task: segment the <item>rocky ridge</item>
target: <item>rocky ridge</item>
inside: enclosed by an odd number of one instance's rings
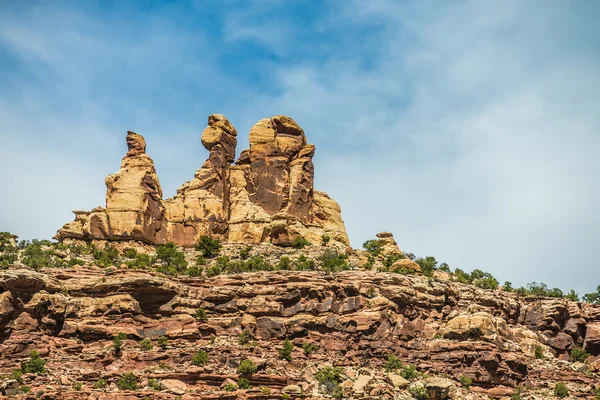
[[[176,398],[189,399],[248,399],[327,398],[327,388],[319,380],[319,371],[328,364],[340,368],[339,397],[362,399],[405,399],[420,398],[481,399],[494,398],[553,399],[555,383],[564,382],[571,398],[594,398],[600,370],[600,306],[560,299],[524,298],[499,290],[487,290],[455,282],[440,274],[433,277],[364,270],[359,266],[366,254],[354,250],[347,259],[350,270],[328,274],[316,271],[268,271],[208,277],[206,271],[219,260],[209,260],[202,277],[168,276],[149,270],[131,270],[123,266],[100,268],[84,256],[85,266],[32,270],[18,263],[0,273],[0,375],[7,376],[36,349],[46,361],[44,374],[25,373],[20,379],[40,398],[90,399]],[[259,256],[271,262],[287,257],[295,260],[302,256],[317,261],[328,246],[312,246],[299,250],[264,244],[251,247],[250,257]],[[139,387],[135,391],[119,389],[120,378],[131,371]],[[246,245],[225,244],[220,254],[237,259]],[[246,376],[238,371],[243,360],[251,360],[258,370]],[[581,363],[570,358],[574,348],[581,348],[590,355]],[[22,386],[7,378],[2,385],[5,393]],[[287,338],[292,344],[288,359],[282,359],[281,352]],[[194,357],[198,351],[206,352],[207,361],[195,366]],[[391,235],[383,235],[389,245],[386,253],[397,251]],[[192,263],[199,253],[188,248],[186,258]],[[115,336],[124,335],[120,349],[116,351]],[[244,377],[252,388],[240,389]],[[396,356],[403,366],[389,364]],[[100,381],[106,382],[105,388],[93,388]],[[144,338],[153,348],[142,348]],[[152,247],[138,244],[140,250]]]
[[[173,198],[163,200],[161,186],[152,160],[146,153],[146,142],[140,134],[128,131],[126,141],[129,150],[122,161],[120,170],[106,178],[106,206],[87,211],[74,211],[75,219],[59,230],[55,238],[59,240],[137,240],[152,244],[173,242],[181,246],[194,246],[201,236],[208,235],[224,241],[251,243],[269,242],[289,246],[298,236],[317,243],[324,234],[334,243],[349,244],[339,205],[325,193],[314,190],[314,166],[312,160],[316,146],[308,144],[304,131],[290,117],[280,116],[263,119],[253,126],[249,135],[250,147],[242,152],[233,165],[237,140],[237,131],[224,115],[214,114],[208,117],[208,125],[202,134],[202,144],[209,152],[208,160],[196,171],[193,179],[183,184]]]

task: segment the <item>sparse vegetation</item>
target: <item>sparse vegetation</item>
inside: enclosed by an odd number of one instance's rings
[[[107,388],[108,384],[108,382],[104,379],[100,379],[94,383],[93,386],[94,389],[100,389],[104,390]]]
[[[224,386],[224,390],[229,392],[233,392],[233,391],[237,390],[237,385],[232,383],[229,383]]]
[[[117,249],[111,245],[107,245],[103,250],[99,249],[93,246],[92,247],[92,255],[97,265],[104,267],[114,266],[119,264],[119,253]]]
[[[122,350],[123,342],[123,341],[127,339],[127,336],[123,333],[118,333],[113,339],[113,347],[116,353],[118,353]]]
[[[363,243],[363,248],[373,256],[377,256],[381,253],[383,249],[383,245],[380,240],[376,239],[371,239],[373,240],[368,240]]]
[[[321,237],[321,242],[322,246],[327,246],[330,241],[330,236],[326,234],[323,234]]]
[[[340,384],[342,381],[343,368],[339,367],[325,366],[317,371],[315,375],[316,379],[319,383],[320,388],[323,393],[331,395],[335,397],[341,395],[341,389]]]
[[[385,364],[385,370],[388,372],[394,372],[398,370],[403,367],[403,364],[400,359],[393,354],[389,354],[387,360]]]
[[[543,357],[543,350],[542,346],[538,345],[535,348],[535,358],[538,359],[542,359]]]
[[[338,251],[333,249],[327,249],[319,258],[323,268],[324,272],[329,273],[342,271],[347,270],[350,268],[347,262],[348,257],[347,255],[338,253]]]
[[[568,397],[569,393],[568,389],[564,383],[560,382],[555,385],[554,391],[554,395],[559,398],[563,398]]]
[[[301,249],[307,246],[310,246],[311,244],[308,240],[301,236],[297,236],[292,242],[292,247],[296,249]]]
[[[419,383],[420,384],[413,385],[408,388],[409,392],[414,399],[419,400],[425,400],[429,399],[428,392],[425,386]]]
[[[208,319],[207,313],[203,307],[199,307],[196,311],[194,315],[194,316],[198,321],[203,322],[207,321]]]
[[[194,355],[192,359],[192,364],[197,366],[201,366],[205,365],[208,361],[208,354],[207,352],[202,350],[198,350]]]
[[[119,378],[116,383],[117,387],[121,390],[129,390],[134,391],[138,390],[138,379],[133,372],[128,372]]]
[[[309,356],[315,351],[318,349],[318,346],[312,343],[307,342],[302,345],[303,351],[305,356]]]
[[[23,374],[22,370],[18,369],[14,369],[9,375],[8,378],[16,380],[19,384],[22,384],[23,382],[22,376]]]
[[[188,265],[183,252],[179,250],[177,246],[172,242],[165,243],[167,244],[157,246],[156,251],[156,259],[158,263],[156,270],[161,273],[176,276],[186,272]]]
[[[31,351],[29,360],[21,362],[21,371],[23,374],[30,373],[40,374],[45,372],[45,368],[46,360],[40,357],[39,352],[35,350]]]
[[[590,355],[582,349],[580,348],[573,348],[570,353],[570,355],[571,361],[576,362],[585,362],[585,361]]]
[[[598,285],[596,291],[591,293],[587,293],[582,297],[583,301],[593,304],[600,304],[600,285]]]
[[[149,351],[152,350],[154,346],[149,338],[144,338],[140,343],[140,348],[145,351]]]
[[[214,239],[209,236],[201,236],[196,248],[204,257],[208,258],[212,258],[216,256],[219,252],[222,247],[221,241]]]
[[[251,389],[252,387],[252,386],[249,380],[245,377],[240,377],[238,380],[238,388],[244,390]]]
[[[164,336],[160,336],[157,340],[157,344],[161,349],[165,350],[168,346],[168,339]]]
[[[461,375],[459,378],[460,385],[461,384],[464,388],[468,389],[471,387],[472,383],[472,379],[469,377],[465,375]]]
[[[72,386],[73,390],[78,391],[80,391],[81,390],[83,386],[83,382],[73,382]]]
[[[250,333],[248,331],[244,330],[243,332],[238,335],[238,343],[241,345],[246,345],[250,343],[251,337]]]
[[[291,354],[293,350],[294,346],[292,342],[288,339],[286,339],[283,344],[282,348],[279,350],[279,354],[280,358],[287,361],[291,361],[292,359]]]
[[[154,378],[149,378],[147,384],[147,386],[153,390],[158,391],[162,390],[162,386],[158,380]]]
[[[245,359],[240,362],[240,363],[238,367],[238,373],[241,375],[245,376],[249,376],[253,374],[257,371],[257,366],[251,361],[253,360]]]

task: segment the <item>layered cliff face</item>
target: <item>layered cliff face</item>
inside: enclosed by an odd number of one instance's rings
[[[26,373],[21,384],[14,379],[2,379],[5,394],[26,385],[43,398],[84,399],[182,398],[187,399],[271,399],[302,398],[319,399],[329,397],[327,383],[321,382],[318,371],[329,364],[339,368],[338,395],[353,399],[554,399],[554,386],[563,382],[572,398],[595,398],[594,385],[599,384],[600,360],[600,307],[561,299],[521,298],[514,293],[483,289],[442,279],[360,270],[324,274],[320,271],[278,271],[190,278],[166,276],[150,271],[94,267],[54,268],[35,271],[16,265],[0,273],[0,375],[7,376],[36,349],[46,361],[44,373]],[[284,255],[296,259],[301,256],[318,259],[321,249],[286,250],[266,244],[252,248],[252,255],[274,262]],[[119,380],[130,371],[138,383],[137,392],[120,388]],[[240,373],[239,364],[247,358],[258,368],[253,374]],[[583,363],[572,358],[573,348],[581,348],[590,355]],[[246,245],[225,245],[222,253],[233,257]],[[292,343],[287,356],[281,352],[287,338]],[[238,389],[243,377],[249,381],[251,389]],[[120,333],[125,335],[117,351],[114,339]],[[191,262],[198,253],[189,249],[185,255]],[[193,358],[199,352],[206,352],[206,359]],[[418,397],[419,387],[425,387],[425,397]],[[354,264],[358,255],[352,255],[349,264]],[[398,359],[390,365],[390,356]]]
[[[89,212],[74,211],[76,218],[57,232],[56,239],[109,240],[140,240],[154,245],[171,241],[183,246],[193,246],[204,234],[230,242],[290,244],[298,235],[316,243],[326,234],[332,242],[342,245],[349,244],[339,205],[323,192],[314,191],[314,166],[312,160],[316,146],[308,144],[303,130],[290,117],[278,116],[261,120],[249,132],[250,149],[242,151],[234,165],[237,132],[231,123],[222,115],[215,114],[208,117],[208,126],[202,134],[202,143],[211,154],[192,179],[181,186],[173,198],[162,200],[162,191],[152,160],[145,152],[146,145],[143,137],[133,132],[127,134],[128,153],[123,159],[120,171],[106,178],[107,191],[105,208],[99,207]]]

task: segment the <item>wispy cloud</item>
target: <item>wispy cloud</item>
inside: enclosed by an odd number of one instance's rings
[[[463,1],[444,4],[425,2],[370,1],[336,2],[230,2],[222,10],[207,9],[201,2],[150,6],[146,10],[122,5],[111,9],[42,3],[36,8],[18,9],[7,7],[0,20],[0,83],[8,89],[0,93],[1,156],[11,167],[0,172],[8,194],[1,199],[0,226],[27,236],[48,236],[69,218],[69,208],[90,208],[103,202],[103,177],[117,168],[123,152],[123,131],[134,128],[146,135],[167,196],[194,172],[206,156],[198,139],[208,113],[226,113],[240,132],[238,151],[244,146],[250,126],[265,115],[288,114],[299,122],[316,145],[317,186],[340,201],[354,247],[381,230],[392,230],[403,249],[423,255],[432,254],[456,267],[485,269],[518,285],[535,280],[581,292],[595,289],[600,223],[598,207],[600,164],[596,160],[600,147],[599,28],[592,17],[600,11],[595,3],[516,1],[496,2]]]

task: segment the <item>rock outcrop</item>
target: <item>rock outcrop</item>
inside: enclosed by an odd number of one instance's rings
[[[181,186],[173,198],[163,200],[161,187],[152,160],[146,153],[146,144],[143,136],[128,131],[127,139],[128,151],[122,162],[120,171],[107,177],[106,208],[98,207],[89,212],[75,211],[75,220],[67,224],[57,232],[56,239],[109,240],[138,240],[151,244],[160,244],[171,241],[181,246],[192,246],[205,234],[225,241],[252,243],[270,242],[288,246],[296,237],[301,236],[313,242],[319,242],[322,235],[328,235],[333,243],[345,246],[349,244],[339,205],[326,194],[314,190],[314,166],[312,160],[316,147],[308,143],[303,130],[290,117],[278,116],[261,120],[251,130],[249,136],[250,148],[242,152],[233,165],[238,133],[224,115],[214,114],[208,117],[208,127],[202,132],[202,143],[209,152],[209,157],[192,179]]]

